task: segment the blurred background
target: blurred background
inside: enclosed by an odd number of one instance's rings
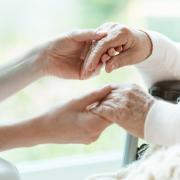
[[[0,63],[3,64],[17,57],[33,46],[56,36],[62,32],[78,28],[95,28],[104,23],[110,21],[118,22],[124,24],[136,27],[140,29],[149,29],[158,31],[168,36],[177,41],[180,40],[179,29],[180,31],[180,1],[176,0],[88,0],[25,0],[0,0]],[[9,98],[0,104],[0,124],[11,123],[16,122],[35,115],[46,110],[53,105],[81,95],[86,92],[109,83],[118,83],[131,82],[140,84],[144,86],[140,77],[133,67],[128,67],[116,71],[110,74],[106,74],[103,70],[98,77],[85,81],[79,81],[65,80],[53,77],[45,77],[32,84],[15,95]],[[114,125],[106,129],[98,141],[89,145],[40,145],[35,147],[18,149],[1,152],[0,156],[12,162],[21,162],[66,157],[81,155],[83,156],[104,153],[106,154],[115,152],[121,153],[124,142],[124,131],[119,127]]]

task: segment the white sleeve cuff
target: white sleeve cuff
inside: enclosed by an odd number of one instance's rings
[[[172,145],[178,143],[180,143],[180,105],[176,105],[159,100],[157,100],[151,108],[147,115],[145,122],[144,133],[144,138],[149,142],[154,144],[165,145]]]
[[[180,73],[179,69],[180,65],[180,48],[176,43],[165,36],[161,34],[156,32],[148,31],[147,33],[151,39],[153,47],[152,54],[146,59],[142,62],[136,65],[137,69],[139,70],[148,86],[150,86],[155,83],[159,81],[180,79]]]

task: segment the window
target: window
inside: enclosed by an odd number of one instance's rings
[[[180,2],[177,0],[136,0],[132,1],[128,0],[93,0],[89,1],[79,0],[53,0],[39,1],[35,0],[27,1],[21,0],[7,1],[0,0],[0,50],[0,58],[2,64],[22,53],[27,49],[34,45],[58,35],[61,32],[77,28],[91,28],[96,27],[107,21],[115,21],[129,25],[135,25],[142,28],[147,28],[161,32],[176,40],[180,39],[179,33],[180,7]],[[133,67],[127,67],[109,74],[102,72],[100,76],[86,81],[68,81],[57,78],[47,77],[40,80],[34,83],[10,98],[0,104],[0,115],[1,123],[10,123],[36,114],[47,109],[52,105],[58,102],[62,102],[80,95],[88,90],[110,83],[135,82],[142,83],[136,71]],[[19,162],[46,159],[69,156],[114,152],[121,152],[123,145],[124,135],[124,131],[114,124],[104,132],[97,142],[90,145],[40,145],[35,147],[18,149],[2,152],[0,156],[13,162]],[[73,87],[73,93],[71,90]]]

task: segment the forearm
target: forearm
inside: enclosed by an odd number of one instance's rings
[[[179,131],[180,127],[180,105],[176,105],[162,101],[157,100],[148,113],[145,122],[144,133],[145,137],[144,138],[149,142],[154,144],[167,145],[172,145],[178,143],[180,143],[180,135]]]
[[[28,147],[33,146],[39,144],[47,143],[48,141],[48,135],[47,128],[45,120],[43,116],[41,116],[26,121],[15,124],[3,126],[0,127],[0,151],[1,151],[14,148],[23,147]]]
[[[149,87],[153,84],[160,81],[175,80],[180,80],[180,73],[179,69],[180,65],[180,48],[179,44],[171,40],[165,36],[161,34],[154,32],[148,32],[149,35],[152,41],[153,49],[151,56],[142,62],[135,66],[137,67],[146,83]]]
[[[42,76],[42,72],[41,63],[39,59],[39,54],[38,49],[34,49],[25,55],[17,59],[12,62],[0,67],[0,101],[4,100],[4,99],[20,90],[37,79]]]

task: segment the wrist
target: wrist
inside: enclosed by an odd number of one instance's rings
[[[1,126],[0,129],[0,151],[14,148],[23,147],[28,147],[36,145],[41,144],[44,142],[44,133],[45,135],[44,128],[42,122],[40,118],[36,118],[23,122],[11,125]]]
[[[59,53],[55,47],[54,48],[56,40],[52,40],[50,41],[49,41],[41,46],[40,45],[39,55],[37,61],[40,64],[41,68],[41,72],[42,76],[53,75],[55,74],[54,70],[56,67],[56,65],[59,66],[58,64],[63,57],[56,53]],[[60,69],[58,67],[58,73],[60,73]],[[58,62],[55,60],[58,59]]]
[[[31,69],[31,72],[32,70],[35,77],[35,79],[37,79],[45,75],[44,66],[44,58],[45,60],[43,52],[44,47],[42,46],[38,46],[36,47],[29,52],[24,59],[27,59],[27,62]]]
[[[147,59],[152,53],[153,47],[152,41],[149,35],[144,31],[140,30],[140,32],[141,32],[143,36],[141,37],[143,37],[142,40],[142,46],[146,48],[144,48],[145,51],[143,59]]]
[[[60,113],[62,112],[61,109],[52,109],[47,112],[39,117],[39,124],[41,124],[39,130],[41,132],[40,134],[40,138],[41,144],[56,143],[64,143],[63,138],[64,138],[66,133],[67,133],[63,123],[65,121],[60,121],[60,119],[63,119],[63,115]]]

